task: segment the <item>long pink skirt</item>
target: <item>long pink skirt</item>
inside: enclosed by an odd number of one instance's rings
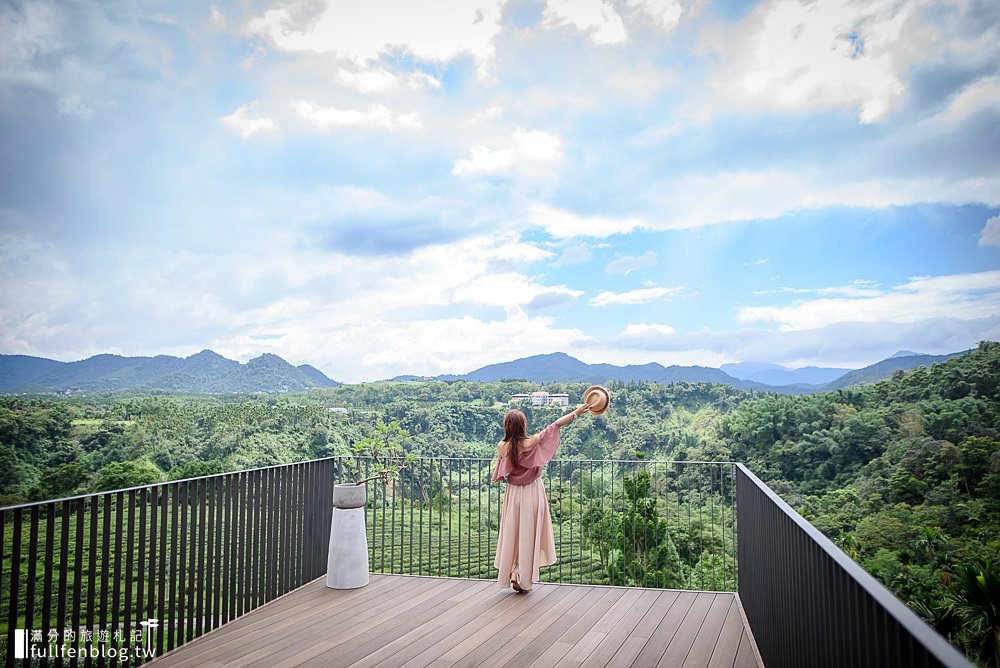
[[[498,571],[498,587],[508,588],[514,578],[522,589],[529,590],[534,582],[539,581],[539,568],[556,563],[555,544],[547,497],[541,479],[539,478],[526,485],[507,485],[502,509],[496,558],[494,564]]]

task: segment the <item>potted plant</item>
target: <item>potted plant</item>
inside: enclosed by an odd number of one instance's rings
[[[374,433],[352,445],[353,456],[348,462],[355,482],[334,484],[334,507],[331,525],[328,559],[327,587],[342,589],[362,587],[369,583],[367,538],[364,507],[367,501],[367,482],[380,479],[385,487],[413,460],[413,456],[405,452],[402,442],[410,435],[394,420],[387,425],[380,420],[376,423]],[[362,460],[369,461],[368,465],[362,468]]]

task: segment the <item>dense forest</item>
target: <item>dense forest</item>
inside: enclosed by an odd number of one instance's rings
[[[604,416],[577,422],[563,432],[560,458],[596,460],[618,459],[742,461],[809,520],[952,641],[983,665],[1000,665],[1000,381],[1000,343],[982,343],[977,350],[938,365],[901,372],[880,383],[807,396],[750,393],[719,385],[689,384],[609,383],[614,405]],[[8,504],[350,452],[350,444],[370,433],[377,421],[397,421],[408,432],[405,447],[414,454],[490,458],[510,394],[541,389],[581,396],[584,383],[538,385],[510,379],[489,385],[462,381],[394,382],[348,385],[296,394],[227,396],[99,395],[58,398],[8,397],[0,400],[0,504]],[[561,413],[558,408],[528,408],[529,425],[538,430]],[[634,477],[627,493],[642,498],[648,482]]]

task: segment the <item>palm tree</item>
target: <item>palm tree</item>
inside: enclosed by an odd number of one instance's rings
[[[982,665],[1000,668],[1000,567],[989,560],[980,560],[972,564],[964,564],[956,569],[949,594],[956,613],[963,623],[962,633],[972,654]]]

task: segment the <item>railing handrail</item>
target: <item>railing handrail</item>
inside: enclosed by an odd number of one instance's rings
[[[124,493],[180,483],[208,479],[236,474],[253,472],[313,462],[351,458],[368,459],[368,457],[356,457],[352,455],[333,455],[327,457],[239,470],[147,484],[124,488],[100,491],[53,499],[49,499],[5,506],[0,507],[1,512],[78,500],[102,495]],[[640,459],[554,459],[552,463],[601,463],[608,464],[633,463],[720,465],[733,465],[737,462],[727,461],[687,461]],[[418,459],[435,461],[492,462],[496,458],[476,457],[454,457],[417,455]]]
[[[230,476],[241,473],[248,473],[328,460],[338,459],[343,456],[326,457],[261,467],[206,475],[135,486],[125,488],[92,492],[66,497],[31,502],[0,507],[0,512],[9,511],[72,501],[111,494],[126,493],[133,491],[137,491],[193,481],[205,480],[220,477]]]
[[[971,667],[969,660],[883,585],[844,552],[819,530],[806,520],[768,486],[764,483],[742,463],[736,463],[737,468],[778,508],[851,578],[909,633],[945,666]]]

